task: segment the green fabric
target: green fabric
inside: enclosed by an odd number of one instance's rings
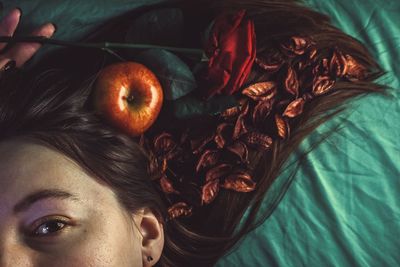
[[[290,162],[295,161],[300,153],[307,151],[316,140],[330,128],[345,120],[342,129],[331,136],[307,156],[282,200],[266,222],[248,235],[238,247],[218,262],[217,267],[270,266],[353,266],[399,266],[400,262],[400,209],[399,205],[400,177],[400,89],[400,1],[370,0],[356,1],[338,0],[307,0],[308,5],[331,16],[333,23],[347,33],[364,42],[388,73],[379,82],[394,87],[392,99],[379,96],[370,96],[354,101],[348,112],[321,126],[301,144],[299,151],[291,158]],[[272,189],[278,190],[292,168],[288,168],[287,172],[280,176]]]
[[[364,42],[388,72],[379,82],[395,87],[392,99],[374,95],[353,101],[349,111],[320,127],[302,143],[297,152],[293,154],[289,161],[294,161],[327,131],[339,123],[343,124],[342,128],[331,136],[308,155],[296,174],[294,180],[274,211],[265,223],[247,235],[239,245],[217,263],[217,267],[279,266],[398,266],[400,262],[398,250],[400,246],[400,210],[398,202],[400,187],[400,148],[399,144],[400,128],[400,78],[400,2],[391,0],[361,0],[357,1],[337,0],[306,0],[308,5],[331,16],[333,23],[346,32]],[[3,1],[5,12],[16,5],[25,11],[19,32],[27,32],[42,23],[49,21],[55,22],[58,26],[57,38],[75,40],[80,38],[108,19],[140,6],[161,2],[161,0],[67,1],[48,1],[11,0]],[[271,193],[278,192],[293,168],[288,167],[286,172],[281,175],[274,184]],[[51,48],[47,47],[40,52],[44,53]]]
[[[53,34],[53,38],[64,40],[76,41],[82,38],[100,26],[108,19],[121,15],[131,10],[163,2],[166,0],[89,0],[85,1],[81,0],[53,0],[49,1],[43,0],[8,0],[0,2],[3,4],[2,16],[13,8],[18,7],[22,9],[23,13],[20,23],[15,34],[27,34],[42,24],[49,22],[56,24],[57,28],[57,32]],[[43,46],[38,52],[34,58],[27,63],[25,67],[29,68],[34,65],[37,60],[44,54],[59,47],[55,46]]]

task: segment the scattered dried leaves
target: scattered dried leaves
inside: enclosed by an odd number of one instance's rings
[[[168,209],[169,220],[171,220],[178,217],[185,216],[190,216],[192,213],[192,207],[188,207],[190,206],[184,202],[180,202],[176,203],[170,207]]]

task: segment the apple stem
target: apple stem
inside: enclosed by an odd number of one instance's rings
[[[134,98],[135,99],[133,95],[129,95],[127,98],[128,103],[129,102],[133,102]]]

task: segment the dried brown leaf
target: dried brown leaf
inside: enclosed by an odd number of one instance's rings
[[[204,168],[207,168],[216,164],[218,161],[220,157],[220,151],[218,150],[212,150],[208,149],[204,151],[200,157],[197,164],[196,165],[196,172],[198,172]]]
[[[237,141],[231,145],[227,147],[227,150],[236,155],[239,157],[240,161],[244,163],[248,163],[248,149],[245,143],[241,141]]]
[[[149,157],[150,157],[149,161],[148,170],[149,175],[154,179],[159,179],[165,172],[167,168],[167,161],[165,157],[157,157],[152,153],[150,153]]]
[[[334,51],[330,60],[329,67],[331,76],[340,78],[341,77],[347,72],[347,67],[346,60],[343,54],[338,50],[334,50]]]
[[[221,117],[227,120],[231,119],[237,116],[240,112],[240,106],[236,106],[227,109],[220,113],[220,117]]]
[[[216,134],[215,135],[214,140],[218,148],[223,148],[226,144],[226,143],[231,141],[234,127],[231,123],[227,123],[226,122],[219,124],[216,130]]]
[[[302,98],[303,98],[305,102],[306,100],[306,102],[314,98],[314,96],[310,93],[306,93],[304,94],[303,94]]]
[[[278,136],[283,139],[285,139],[289,136],[290,132],[290,130],[289,125],[287,120],[278,114],[275,114],[275,120],[277,131]]]
[[[242,139],[245,144],[250,145],[259,149],[265,150],[270,148],[270,147],[272,143],[272,138],[265,134],[264,134],[257,132],[249,132],[245,134]]]
[[[277,86],[275,82],[271,81],[266,81],[268,82],[261,82],[253,84],[244,89],[243,88],[242,94],[243,94],[256,101],[260,101],[269,100],[275,97],[275,96],[277,92]]]
[[[141,134],[140,137],[139,141],[139,145],[146,151],[149,152],[151,149],[149,143],[148,138],[146,138],[145,134]]]
[[[324,94],[330,91],[334,84],[335,84],[335,80],[333,80],[328,76],[316,76],[314,79],[313,84],[312,93],[317,96]]]
[[[248,98],[244,97],[243,97],[239,99],[239,103],[238,105],[227,109],[220,113],[220,117],[226,120],[232,120],[236,118],[239,114],[248,112],[249,105],[248,104]]]
[[[297,97],[299,92],[299,83],[296,71],[291,67],[293,66],[288,66],[287,74],[285,80],[285,90],[291,94]]]
[[[256,64],[264,70],[271,73],[275,72],[279,70],[283,64],[284,61],[282,60],[275,60],[271,58],[266,58],[256,57],[255,62]]]
[[[330,69],[329,62],[328,58],[324,58],[316,65],[315,65],[312,71],[313,75],[316,76],[328,76],[330,73]]]
[[[154,149],[157,155],[164,155],[176,148],[177,145],[173,138],[171,134],[166,132],[163,132],[154,138]]]
[[[202,189],[201,204],[204,205],[211,203],[215,198],[217,195],[218,194],[220,185],[219,180],[213,180],[208,182],[202,187]]]
[[[345,77],[351,81],[356,81],[365,79],[367,75],[367,68],[357,61],[355,58],[348,54],[346,54],[345,57],[346,72],[344,73]]]
[[[192,207],[190,207],[184,202],[177,202],[179,203],[175,203],[175,204],[168,208],[169,219],[171,220],[182,216],[190,216],[192,213]]]
[[[311,64],[307,61],[301,61],[297,62],[295,70],[298,70],[300,72],[304,70],[308,65],[309,65]]]
[[[192,139],[190,142],[193,154],[197,154],[203,151],[204,147],[210,142],[213,140],[214,140],[215,134],[213,133],[209,133],[209,134],[196,139]]]
[[[159,181],[162,191],[167,194],[174,193],[179,193],[178,191],[174,189],[172,182],[165,176],[167,175],[163,175],[160,179]]]
[[[312,43],[312,42],[309,38],[297,36],[292,36],[287,43],[281,45],[283,49],[287,51],[287,52],[291,52],[289,54],[290,56],[292,52],[295,55],[301,55],[305,53]]]
[[[312,48],[311,49],[309,55],[309,59],[311,62],[315,62],[317,58],[317,54],[318,50],[314,47]]]
[[[257,124],[261,123],[267,118],[271,111],[273,106],[273,100],[266,100],[264,101],[259,101],[255,107],[254,108],[252,116],[253,124],[257,125]]]
[[[165,172],[167,169],[167,159],[164,157],[160,157],[162,158],[158,158],[158,160],[160,168],[161,173],[165,173]]]
[[[179,142],[181,144],[185,143],[188,139],[189,138],[189,134],[190,130],[189,127],[185,129],[184,130],[181,134]]]
[[[244,115],[242,114],[240,114],[236,121],[234,128],[234,130],[232,136],[232,140],[236,140],[237,139],[242,135],[248,131],[247,128],[245,124]]]
[[[214,167],[207,171],[205,178],[206,182],[212,181],[215,180],[219,180],[219,179],[224,177],[230,173],[232,169],[232,165],[226,163],[222,163]]]
[[[296,99],[290,103],[289,104],[285,110],[283,114],[283,116],[285,116],[291,118],[295,117],[301,114],[302,113],[305,101],[303,98],[300,98]]]
[[[251,175],[248,173],[244,171],[241,171],[233,173],[227,177],[221,185],[222,188],[233,190],[237,192],[250,192],[254,190],[256,186],[256,183],[251,179]]]

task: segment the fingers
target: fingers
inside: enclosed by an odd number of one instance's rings
[[[11,58],[15,60],[17,65],[15,66],[20,67],[28,60],[34,55],[41,46],[41,44],[39,43],[25,43],[21,42],[16,44],[11,48],[10,48],[4,56],[5,57]],[[47,23],[32,32],[32,35],[37,36],[44,36],[49,38],[50,37],[54,34],[55,30],[55,26],[51,23]]]
[[[0,36],[12,36],[19,22],[21,14],[20,10],[17,8],[15,8],[8,14],[4,17],[0,23]],[[0,50],[2,50],[6,45],[6,43],[0,43]]]
[[[9,58],[0,58],[0,70],[4,70],[3,69],[7,63],[11,61],[11,59]]]
[[[0,77],[1,77],[3,72],[15,67],[15,61],[8,58],[2,58],[4,59],[0,59]]]
[[[15,60],[17,67],[20,67],[28,60],[34,55],[41,46],[41,43],[25,43],[21,42],[16,44],[10,48],[7,52],[0,55],[0,67],[3,66],[11,59]],[[20,20],[21,12],[18,8],[14,8],[10,13],[6,15],[0,23],[0,36],[12,36],[14,33]],[[44,36],[49,38],[54,34],[55,30],[55,26],[51,23],[47,23],[32,32],[32,36]],[[6,43],[0,43],[0,51],[6,46]]]

